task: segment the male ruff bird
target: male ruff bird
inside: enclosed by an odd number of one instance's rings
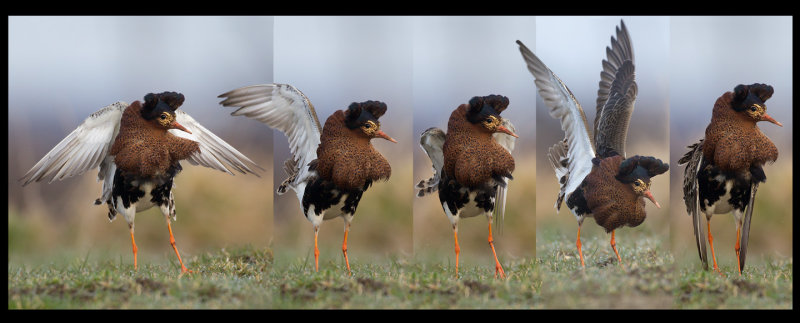
[[[616,38],[611,37],[611,47],[606,47],[607,59],[603,61],[597,101],[597,110],[592,138],[583,109],[565,84],[534,54],[521,42],[517,40],[521,54],[533,76],[539,93],[550,110],[550,115],[560,121],[565,138],[550,148],[548,156],[560,185],[560,190],[555,206],[558,211],[564,199],[578,221],[578,233],[576,243],[582,268],[585,266],[580,237],[581,224],[586,217],[591,217],[611,235],[610,243],[620,265],[622,261],[616,246],[615,230],[626,225],[633,227],[640,225],[646,217],[644,196],[660,207],[650,191],[651,178],[668,171],[669,165],[653,157],[634,156],[626,159],[625,143],[629,124],[638,90],[634,77],[634,58],[631,38],[623,21],[616,29]]]
[[[421,134],[420,145],[432,161],[434,175],[430,179],[419,182],[416,187],[419,197],[438,191],[440,203],[452,226],[454,233],[456,260],[456,277],[458,273],[460,248],[458,242],[458,219],[477,216],[481,214],[485,215],[489,222],[488,242],[495,260],[495,276],[506,277],[495,250],[491,225],[495,210],[503,218],[507,185],[506,179],[512,179],[515,162],[511,152],[514,147],[516,135],[512,123],[499,115],[508,107],[509,98],[499,95],[480,96],[473,97],[468,104],[461,104],[452,113],[448,122],[447,133],[438,128],[430,128]]]
[[[314,107],[306,96],[293,86],[285,84],[265,84],[244,87],[227,92],[218,97],[226,99],[219,103],[226,107],[238,107],[231,115],[235,116],[242,115],[259,121],[285,134],[289,141],[291,156],[283,165],[289,176],[276,190],[279,195],[290,189],[294,190],[301,205],[305,218],[313,224],[315,268],[319,272],[319,252],[317,239],[321,222],[342,216],[344,222],[344,235],[342,249],[348,271],[351,275],[347,250],[347,238],[350,226],[363,193],[376,181],[390,179],[391,168],[387,160],[371,145],[370,140],[376,138],[397,142],[381,130],[379,119],[388,110],[385,103],[377,101],[353,102],[347,109],[334,112],[321,128]]]
[[[176,218],[176,208],[172,190],[175,177],[182,169],[180,160],[187,160],[194,165],[200,165],[233,174],[224,164],[242,173],[254,173],[250,166],[259,167],[251,160],[201,125],[185,112],[177,109],[184,103],[184,95],[174,92],[165,92],[157,94],[149,93],[144,98],[144,103],[135,101],[129,105],[120,101],[110,105],[90,115],[82,124],[59,143],[28,171],[21,179],[23,186],[33,182],[44,180],[51,182],[81,174],[99,166],[98,181],[103,181],[102,196],[95,201],[94,205],[107,204],[109,220],[114,220],[118,213],[122,214],[129,227],[134,258],[134,270],[138,267],[137,254],[138,250],[134,237],[134,220],[136,214],[157,205],[165,217],[170,237],[170,243],[180,263],[182,273],[191,272],[183,263],[177,248],[171,225]]]
[[[778,154],[777,147],[758,129],[757,122],[766,121],[782,126],[783,125],[767,114],[765,102],[772,96],[774,91],[771,85],[757,84],[736,86],[732,92],[727,92],[718,98],[713,107],[711,120],[706,129],[705,138],[687,148],[691,149],[679,161],[679,165],[685,165],[684,180],[684,199],[688,214],[692,217],[697,249],[704,268],[708,269],[706,246],[701,227],[700,213],[705,214],[707,225],[708,242],[711,248],[714,270],[720,273],[714,252],[710,221],[713,214],[733,213],[737,231],[737,240],[734,248],[737,256],[737,267],[740,275],[744,268],[749,237],[749,231],[756,192],[759,184],[766,181],[763,164],[777,160]]]

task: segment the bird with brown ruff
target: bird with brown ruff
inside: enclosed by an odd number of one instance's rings
[[[688,214],[692,217],[697,249],[704,268],[708,269],[706,246],[701,225],[700,213],[705,214],[707,225],[708,243],[711,249],[714,270],[721,274],[714,252],[710,221],[713,214],[722,214],[733,213],[737,231],[737,240],[734,248],[737,256],[737,267],[740,275],[744,268],[749,237],[749,231],[756,192],[759,184],[767,181],[763,166],[768,162],[772,163],[777,160],[778,154],[777,148],[768,137],[761,132],[756,124],[762,120],[781,126],[783,125],[767,114],[765,102],[773,95],[774,89],[769,85],[756,83],[749,85],[741,84],[718,98],[713,107],[711,120],[706,129],[705,138],[687,148],[691,149],[679,161],[680,165],[686,165],[684,175],[684,199]]]
[[[363,193],[376,181],[389,179],[391,172],[390,164],[370,143],[370,139],[379,138],[397,142],[381,130],[379,119],[387,110],[387,105],[379,101],[352,102],[347,109],[334,112],[321,127],[315,110],[309,99],[295,87],[285,84],[264,84],[244,87],[227,92],[218,97],[226,99],[221,102],[222,106],[239,108],[230,114],[234,116],[242,115],[259,121],[285,134],[289,141],[291,156],[284,164],[288,177],[276,191],[280,195],[290,189],[294,190],[307,220],[313,223],[315,270],[319,271],[319,252],[317,239],[321,222],[342,216],[344,222],[344,235],[342,249],[348,271],[351,275],[347,250],[347,238],[350,226]]]
[[[580,236],[581,225],[585,217],[591,217],[611,235],[610,243],[620,265],[622,261],[616,246],[615,230],[626,225],[633,227],[640,225],[646,218],[644,197],[650,199],[656,206],[660,207],[650,191],[652,177],[667,172],[669,165],[656,158],[637,156],[626,158],[625,146],[628,128],[638,90],[634,73],[635,66],[631,38],[623,21],[616,29],[616,38],[611,36],[611,46],[606,48],[607,59],[603,61],[597,101],[597,112],[594,124],[594,137],[592,137],[583,109],[565,84],[537,57],[521,42],[517,40],[520,51],[529,71],[533,74],[538,91],[547,106],[552,117],[559,119],[566,138],[550,148],[548,156],[560,185],[560,190],[554,207],[559,210],[564,199],[577,220],[578,224],[577,247],[581,265],[585,267]]]
[[[170,237],[170,243],[180,263],[182,273],[191,272],[183,263],[177,248],[171,225],[176,218],[176,208],[172,190],[175,177],[182,169],[180,161],[187,160],[194,165],[200,165],[233,174],[225,165],[242,173],[254,173],[250,166],[259,167],[244,155],[205,128],[182,110],[176,110],[184,103],[184,95],[174,92],[165,92],[157,94],[149,93],[144,98],[144,102],[136,101],[130,104],[120,101],[106,107],[92,114],[77,128],[52,149],[21,178],[23,185],[42,180],[55,181],[81,174],[99,166],[98,181],[103,181],[102,196],[95,201],[94,205],[107,204],[109,220],[113,220],[121,212],[129,227],[134,258],[134,269],[138,267],[137,254],[138,250],[134,237],[134,221],[136,213],[144,211],[154,206],[158,207],[165,217]]]
[[[517,137],[510,121],[499,116],[508,107],[509,98],[499,95],[480,96],[473,97],[468,104],[461,104],[452,113],[448,122],[447,133],[438,128],[429,128],[421,134],[420,145],[432,161],[434,175],[430,179],[419,182],[416,187],[419,197],[438,191],[440,203],[451,224],[454,234],[456,261],[456,277],[458,273],[460,248],[458,242],[458,220],[484,214],[489,222],[488,242],[495,260],[495,276],[506,277],[495,250],[491,224],[496,213],[502,219],[504,212],[507,179],[512,179],[515,162],[511,154]]]

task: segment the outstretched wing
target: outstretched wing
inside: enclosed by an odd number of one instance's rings
[[[703,139],[687,148],[691,149],[678,161],[679,165],[686,165],[684,173],[683,190],[684,194],[683,198],[687,209],[687,213],[692,217],[693,226],[698,253],[705,269],[708,269],[706,241],[701,225],[702,219],[699,208],[699,193],[698,189],[697,176],[703,157],[702,149]]]
[[[111,146],[119,131],[121,117],[128,104],[124,102],[116,102],[92,114],[86,119],[73,131],[53,148],[24,175],[20,180],[24,186],[32,182],[44,180],[51,182],[82,174],[88,170],[95,168],[103,164],[98,175],[98,181],[107,178],[107,170],[113,168],[112,158],[107,158]],[[111,165],[107,165],[105,162],[111,161]]]
[[[443,167],[444,160],[443,151],[443,146],[446,136],[444,131],[439,128],[433,127],[424,131],[420,138],[420,146],[430,159],[432,163],[433,175],[430,179],[420,181],[414,188],[418,189],[417,196],[420,197],[437,191]]]
[[[557,145],[561,145],[556,152],[551,149],[550,159],[559,161],[553,164],[561,189],[556,204],[558,210],[565,194],[570,194],[576,189],[591,170],[592,166],[591,160],[596,156],[584,111],[572,93],[562,81],[536,56],[521,42],[517,40],[520,50],[529,70],[535,78],[535,82],[539,93],[550,110],[549,112],[552,117],[560,120],[562,129],[565,133],[565,139]]]
[[[595,147],[599,156],[603,158],[610,156],[613,150],[625,158],[625,143],[630,119],[634,109],[634,105],[638,89],[635,81],[634,64],[634,56],[630,37],[625,24],[621,20],[621,27],[616,27],[616,34],[617,38],[611,37],[611,46],[606,48],[607,58],[602,63],[603,69],[599,86],[597,102],[597,111],[594,125]]]
[[[287,187],[297,190],[298,185],[306,180],[309,172],[307,165],[317,158],[316,151],[320,143],[321,127],[313,106],[306,96],[293,86],[286,84],[263,84],[244,87],[230,91],[219,96],[226,99],[220,102],[223,106],[240,108],[230,114],[234,116],[242,115],[259,121],[274,129],[281,131],[288,137],[292,160],[285,163],[290,177],[278,189],[278,193],[284,193]],[[301,199],[303,192],[298,192]]]
[[[505,185],[501,185],[498,189],[496,194],[494,212],[493,217],[497,222],[499,217],[501,222],[504,218],[507,191],[508,189],[508,179],[505,179]],[[497,132],[493,134],[493,139],[510,153],[512,153],[515,146],[516,138],[504,133]],[[502,118],[502,125],[516,134],[516,130],[513,124],[506,118]]]
[[[199,142],[199,151],[191,155],[187,160],[194,165],[200,165],[218,170],[234,175],[225,165],[244,174],[249,172],[258,176],[251,168],[251,166],[264,170],[247,157],[203,126],[183,110],[175,110],[176,121],[190,131],[191,134],[175,129],[171,129],[168,131],[174,135]]]

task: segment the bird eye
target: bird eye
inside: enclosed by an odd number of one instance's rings
[[[363,126],[363,127],[368,129],[371,128],[371,124],[368,123]]]
[[[637,181],[635,182],[634,183],[635,186],[640,186],[640,182]]]
[[[492,123],[492,119],[490,118],[488,118],[483,121],[487,123]]]
[[[755,111],[758,109],[754,106],[751,106],[750,111],[756,112]]]
[[[162,120],[166,120],[167,119],[167,115],[165,114],[161,114],[160,117]]]

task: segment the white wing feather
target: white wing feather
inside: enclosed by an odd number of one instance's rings
[[[234,175],[225,165],[244,174],[248,172],[257,175],[249,166],[261,168],[247,157],[203,126],[185,112],[181,110],[175,110],[176,121],[187,129],[192,132],[191,134],[175,129],[170,129],[169,132],[174,135],[199,142],[199,151],[186,159],[193,165],[200,165],[225,172]]]
[[[584,112],[579,103],[571,92],[563,82],[537,57],[521,42],[517,41],[520,46],[520,51],[527,65],[529,71],[533,74],[538,91],[545,103],[550,109],[549,113],[554,118],[560,120],[562,129],[565,133],[566,151],[567,162],[566,171],[561,170],[567,177],[561,184],[562,190],[567,196],[575,190],[592,169],[592,160],[595,156],[594,146]],[[559,175],[559,169],[556,170]]]
[[[506,180],[506,185],[499,187],[496,195],[494,213],[494,218],[497,219],[499,214],[500,221],[504,220],[505,209],[508,186],[510,184],[508,180]],[[497,132],[493,134],[493,139],[510,153],[514,151],[515,143],[517,138],[504,133]],[[516,134],[516,127],[507,119],[502,117],[502,125]]]
[[[420,181],[414,188],[419,190],[416,196],[420,197],[434,192],[438,190],[438,185],[441,178],[442,170],[444,162],[443,150],[443,146],[446,136],[444,131],[439,128],[433,127],[424,131],[420,138],[420,146],[430,159],[432,163],[433,176],[427,180]]]
[[[107,170],[112,167],[106,164],[110,161],[113,165],[113,158],[109,157],[108,153],[119,131],[121,117],[128,104],[124,102],[116,102],[92,114],[80,125],[53,148],[26,173],[20,180],[24,186],[32,182],[47,180],[48,183],[81,174],[103,164],[98,175],[98,180],[104,180],[108,181]],[[107,187],[104,183],[104,196]],[[110,194],[110,184],[108,188]]]
[[[313,106],[306,96],[293,86],[286,84],[264,84],[244,87],[230,91],[219,96],[227,98],[219,103],[227,107],[233,106],[240,108],[230,114],[234,116],[242,115],[259,121],[274,129],[281,131],[287,136],[292,157],[295,162],[297,174],[288,174],[295,177],[287,184],[302,197],[303,191],[297,191],[306,185],[298,186],[306,181],[309,175],[308,164],[317,158],[316,151],[319,144],[322,129]]]

